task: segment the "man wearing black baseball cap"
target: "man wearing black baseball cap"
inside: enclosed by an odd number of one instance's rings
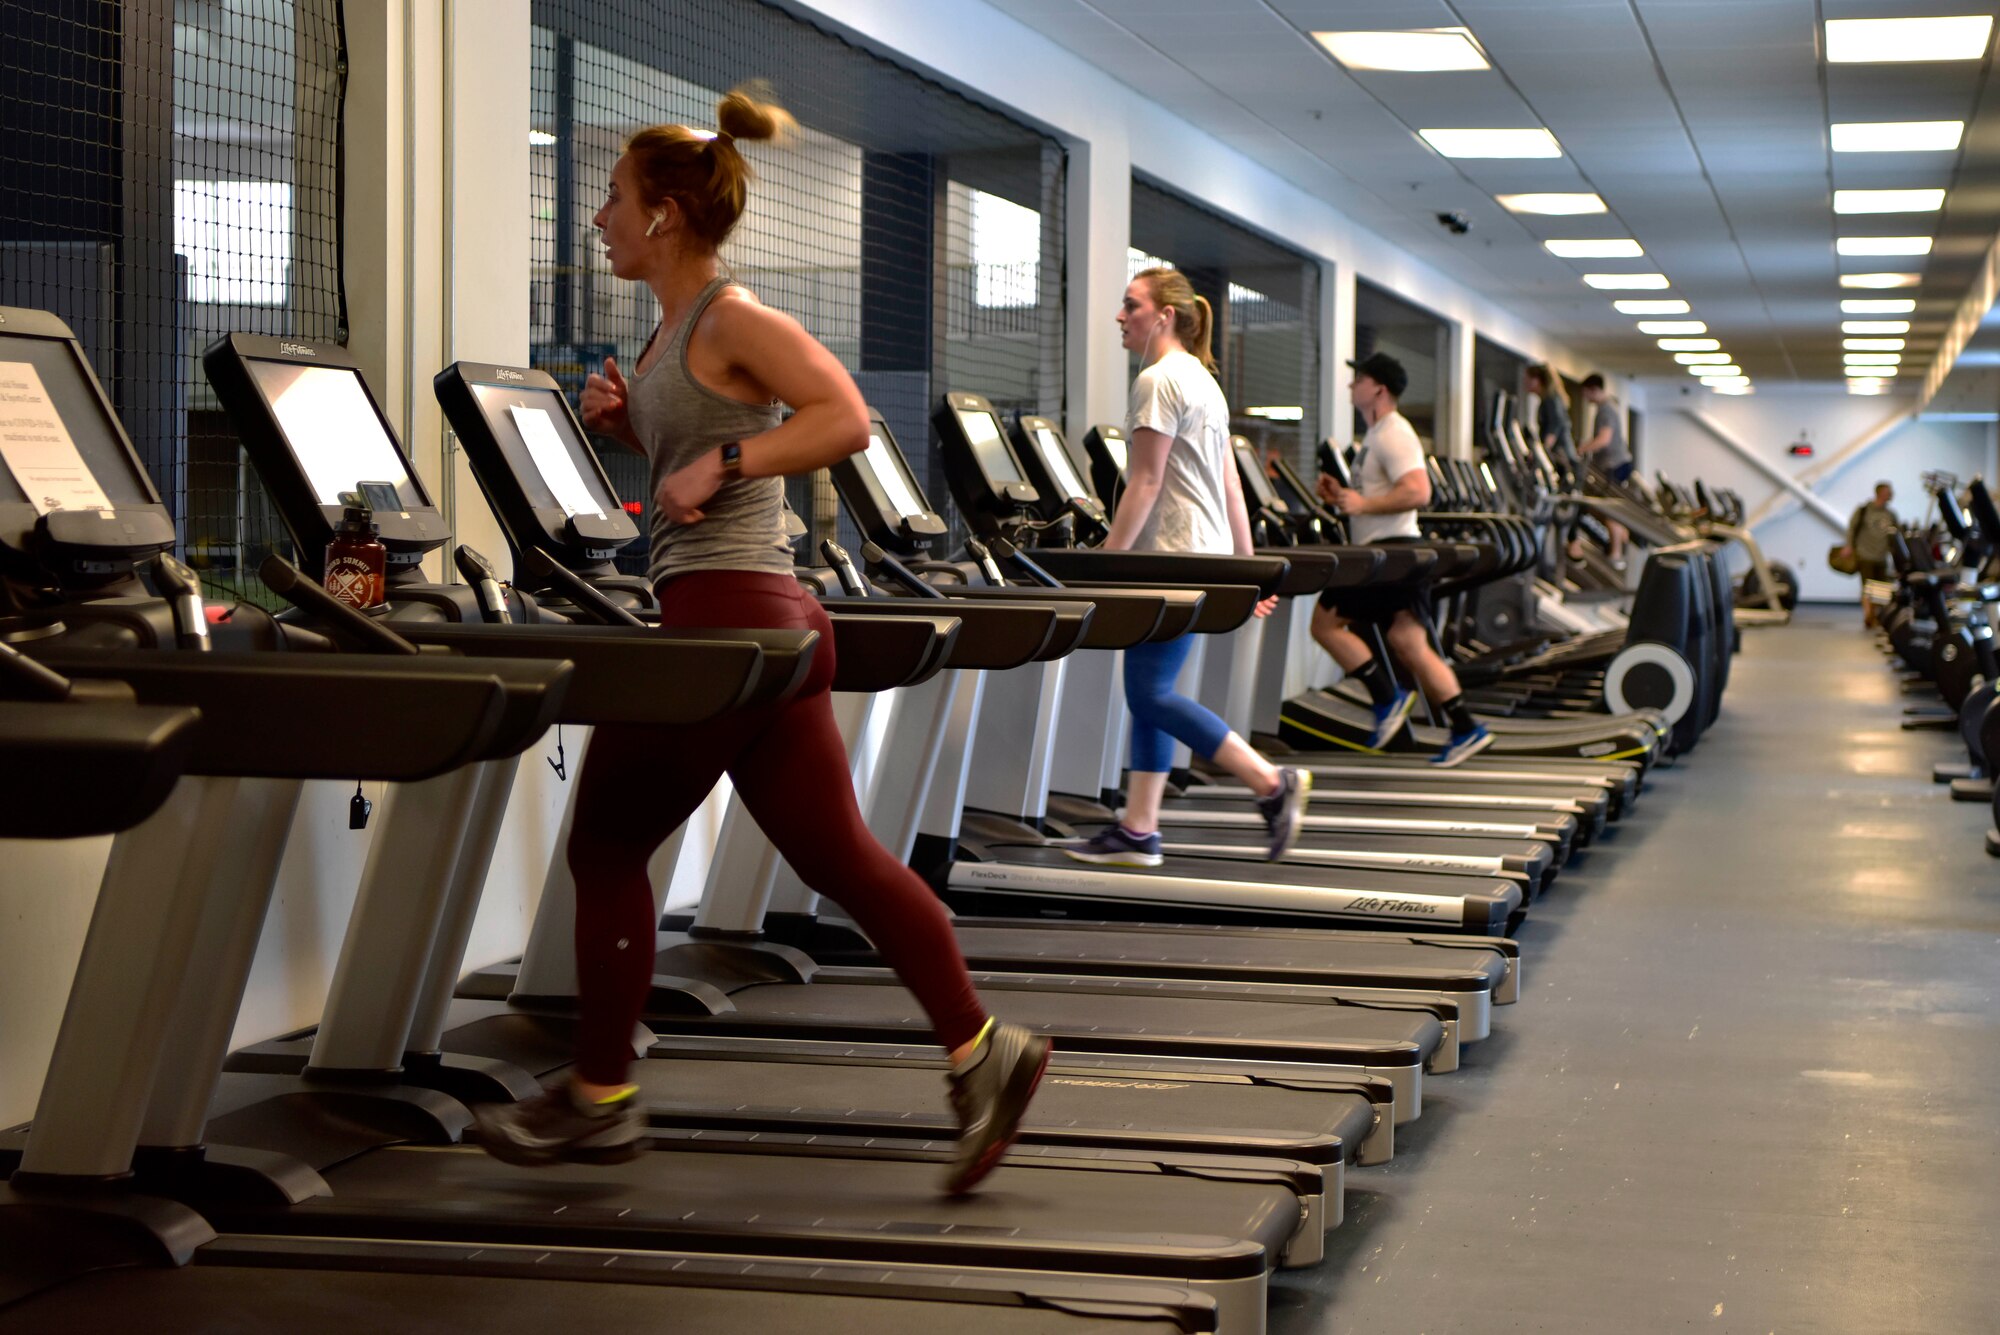
[[[1359,620],[1379,627],[1392,651],[1449,721],[1452,736],[1431,762],[1442,767],[1455,766],[1492,743],[1491,733],[1466,709],[1457,676],[1432,646],[1426,624],[1431,593],[1426,582],[1397,584],[1322,593],[1310,627],[1315,639],[1351,677],[1368,689],[1376,718],[1369,745],[1378,751],[1394,739],[1407,720],[1416,697],[1402,688],[1351,624]],[[1323,473],[1317,480],[1318,496],[1347,519],[1350,540],[1358,544],[1419,538],[1417,512],[1430,503],[1431,489],[1422,442],[1397,405],[1408,384],[1408,373],[1395,357],[1379,352],[1348,364],[1355,373],[1350,395],[1369,426],[1351,472],[1354,489]]]

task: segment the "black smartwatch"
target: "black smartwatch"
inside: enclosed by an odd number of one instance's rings
[[[741,443],[733,441],[722,445],[719,450],[723,474],[725,482],[741,479]]]

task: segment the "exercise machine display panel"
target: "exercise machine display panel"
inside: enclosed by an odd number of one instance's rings
[[[871,419],[868,448],[863,452],[863,461],[896,515],[904,519],[928,516],[931,512],[918,496],[918,486],[907,470],[900,453],[890,441],[886,424],[879,417]]]
[[[558,509],[566,516],[606,517],[623,509],[602,474],[588,463],[590,455],[560,394],[554,389],[472,381],[471,393],[508,463],[521,479],[530,501],[537,509]]]
[[[1045,425],[1033,427],[1029,433],[1047,469],[1065,498],[1094,500],[1074,469],[1066,448],[1053,429]]]
[[[365,489],[371,509],[406,511],[431,507],[431,501],[410,471],[354,368],[266,360],[254,357],[245,360],[250,377],[282,431],[320,506],[341,505],[341,493]],[[393,496],[395,506],[383,504]]]
[[[0,544],[18,551],[33,547],[38,525],[50,541],[91,554],[89,559],[126,559],[170,546],[174,538],[172,522],[122,427],[110,413],[107,400],[72,332],[58,318],[41,311],[0,308],[0,465]]]
[[[954,410],[972,450],[987,478],[996,485],[1025,483],[1026,479],[1006,442],[1000,421],[991,411],[960,406]]]

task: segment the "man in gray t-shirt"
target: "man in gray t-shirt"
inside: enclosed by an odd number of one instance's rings
[[[1591,437],[1582,443],[1581,452],[1586,459],[1594,461],[1613,483],[1622,486],[1634,473],[1634,463],[1626,443],[1623,408],[1610,398],[1604,376],[1593,372],[1581,383],[1582,398],[1594,408]],[[1614,563],[1622,563],[1629,532],[1621,523],[1609,521],[1610,539],[1609,555]]]

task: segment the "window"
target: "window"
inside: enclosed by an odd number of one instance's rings
[[[189,300],[206,304],[281,305],[286,301],[292,221],[291,185],[287,182],[177,180],[175,184],[174,227],[176,253],[188,260]]]
[[[767,303],[794,316],[849,369],[867,401],[887,419],[935,510],[952,518],[950,491],[930,447],[929,410],[944,390],[980,391],[1002,408],[1060,415],[1063,405],[1063,150],[1045,135],[776,6],[749,0],[537,0],[533,7],[531,134],[531,272],[527,275],[534,362],[578,393],[585,373],[610,354],[629,364],[650,336],[660,313],[649,291],[611,275],[589,224],[627,137],[644,126],[665,122],[712,129],[718,98],[732,87],[760,78],[800,125],[787,144],[744,146],[755,172],[746,212],[721,254],[731,273]],[[791,479],[788,498],[809,527],[809,551],[830,535],[855,548],[859,538],[839,520],[834,493],[823,477]],[[604,450],[605,469],[625,500],[650,503],[643,462],[624,450]],[[622,569],[644,569],[642,545],[619,558]]]
[[[1037,304],[1042,228],[1039,213],[985,191],[973,190],[969,192],[971,259],[974,272],[975,303],[982,307],[1027,307]]]

